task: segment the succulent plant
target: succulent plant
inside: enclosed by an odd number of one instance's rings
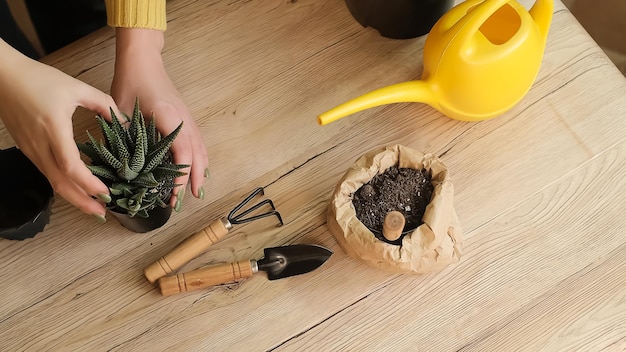
[[[174,164],[169,149],[182,127],[182,123],[172,132],[163,138],[157,130],[154,115],[147,126],[140,109],[138,100],[136,100],[132,117],[123,114],[129,122],[122,125],[111,109],[112,121],[108,122],[100,115],[95,116],[105,141],[98,141],[87,131],[89,141],[85,143],[77,143],[79,150],[91,159],[91,165],[87,165],[91,172],[109,186],[112,201],[107,204],[107,208],[119,212],[125,212],[132,217],[136,216],[145,218],[149,216],[148,212],[157,206],[166,207],[173,188],[179,185],[174,183],[174,178],[187,174],[179,170],[190,166],[181,164]]]

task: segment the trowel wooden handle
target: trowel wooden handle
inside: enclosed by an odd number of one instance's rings
[[[214,221],[207,227],[190,236],[178,245],[169,253],[165,255],[145,269],[144,273],[147,278],[152,284],[158,279],[178,269],[195,257],[206,251],[211,245],[221,240],[229,231],[232,226],[227,219],[223,218]]]
[[[161,277],[158,281],[162,295],[167,296],[182,292],[196,290],[224,283],[232,282],[244,278],[251,277],[255,272],[256,262],[248,260],[244,260],[234,263],[222,264],[175,275],[176,276]]]
[[[383,227],[383,235],[387,240],[394,241],[398,239],[401,235],[405,224],[405,219],[402,213],[397,211],[392,211],[387,214],[384,220]]]

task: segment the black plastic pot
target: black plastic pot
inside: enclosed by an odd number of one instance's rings
[[[442,15],[443,15],[454,6],[454,0],[345,0],[346,4],[352,15],[362,26],[376,28],[382,36],[395,39],[406,39],[418,37],[427,34]]]
[[[45,177],[19,149],[14,147],[0,151],[0,162],[5,170],[0,173],[0,183],[2,187],[2,194],[0,198],[0,237],[13,240],[22,240],[33,237],[44,229],[49,222],[51,208],[54,201],[53,189]]]
[[[144,218],[137,216],[131,217],[125,213],[118,212],[114,210],[110,210],[110,212],[122,226],[136,233],[143,233],[151,231],[164,225],[169,220],[172,211],[172,207],[168,206],[164,208],[158,206],[148,212],[149,216],[148,218]]]

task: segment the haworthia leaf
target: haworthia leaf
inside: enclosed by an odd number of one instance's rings
[[[113,169],[119,169],[122,165],[120,161],[115,158],[105,146],[101,142],[97,142],[93,136],[88,132],[87,133],[88,137],[94,149],[97,153],[100,158],[103,162],[105,164],[109,166]]]
[[[139,211],[149,209],[154,206],[155,200],[156,199],[152,199],[147,201],[145,200],[144,200],[141,206],[138,210]]]
[[[123,196],[128,198],[133,196],[134,192],[132,189],[125,189],[123,190],[124,194],[125,195]]]
[[[146,137],[144,127],[140,127],[137,131],[135,131],[136,135],[135,137],[137,141],[132,157],[130,161],[130,169],[138,173],[142,170],[145,164],[147,147],[147,142],[145,142]]]
[[[119,203],[121,200],[124,208],[130,211],[135,212],[140,209],[141,204],[141,200],[138,201],[134,199],[130,198],[124,198],[117,201]]]
[[[161,168],[160,166],[156,168],[152,171],[152,172],[157,180],[159,180],[167,178],[175,178],[187,175],[187,173],[176,170],[169,169],[165,168]]]
[[[155,147],[155,149],[149,153],[146,161],[146,165],[144,168],[145,171],[151,171],[158,166],[161,162],[166,153],[168,152],[171,145],[182,128],[183,124],[182,121],[175,130],[167,136],[159,141]]]
[[[116,169],[121,168],[122,164],[102,143],[98,146],[97,150],[99,153],[99,155],[107,165],[111,166],[111,168]]]
[[[154,117],[150,119],[146,132],[146,136],[148,144],[148,148],[147,150],[148,152],[154,149],[154,147],[158,141],[160,136],[157,131],[156,126],[155,118]]]
[[[127,210],[129,210],[129,206],[128,203],[129,199],[127,198],[121,198],[116,200],[116,205],[121,208]]]
[[[117,182],[119,183],[113,183],[109,189],[112,194],[117,195],[121,195],[125,193],[129,194],[127,195],[132,195],[134,187],[131,185],[127,183],[123,183]]]
[[[143,117],[140,109],[139,100],[137,97],[135,100],[133,112],[133,119],[140,119]]]
[[[105,138],[107,142],[108,147],[117,160],[121,160],[128,157],[128,152],[124,143],[122,139],[113,130],[107,122],[102,117],[98,115],[96,119]]]
[[[110,180],[115,181],[119,179],[120,178],[109,169],[109,168],[102,166],[87,165],[87,168],[91,171],[93,175],[104,178]]]
[[[139,200],[143,198],[147,192],[147,189],[145,188],[141,188],[136,194],[136,195],[132,197],[132,199]]]
[[[123,135],[126,142],[128,146],[129,153],[131,153],[134,151],[135,145],[136,144],[134,139],[132,138],[130,125],[131,121],[130,117],[124,113],[123,114],[127,120],[128,123],[126,128],[123,128]]]
[[[160,206],[161,207],[167,207],[167,204],[159,197],[157,197],[156,200],[156,204]]]
[[[135,149],[139,148],[143,148],[143,144],[144,142],[142,132],[145,128],[145,122],[143,121],[143,117],[140,110],[136,100],[134,108],[133,115],[131,120],[129,129],[130,135],[132,142],[135,146]]]
[[[126,140],[124,136],[124,132],[125,128],[120,124],[117,118],[114,118],[110,126],[112,131],[114,132],[117,143],[119,150],[119,159],[128,158],[130,154],[129,147]]]
[[[123,166],[117,169],[117,174],[123,179],[127,181],[131,181],[135,179],[139,174],[139,173],[131,169],[127,160],[124,160],[123,163],[119,163]]]
[[[76,144],[80,152],[84,154],[90,159],[92,164],[102,164],[103,162],[99,156],[96,150],[91,144],[92,143],[81,143],[77,142]]]
[[[172,170],[176,171],[181,169],[190,167],[190,165],[186,164],[177,164],[165,163],[167,164],[162,164],[158,166],[158,168],[163,169]]]
[[[129,210],[135,211],[135,212],[139,210],[141,207],[147,190],[143,187],[141,190],[130,198],[127,203]]]
[[[154,174],[152,172],[148,172],[140,175],[133,180],[133,184],[134,183],[141,186],[148,187],[154,187],[158,186],[159,183],[155,178]]]
[[[129,145],[125,137],[125,129],[114,112],[112,108],[111,107],[110,112],[112,116],[112,120],[110,126],[113,131],[116,135],[118,139],[124,146],[124,147],[128,153],[129,147]],[[121,115],[124,116],[124,114]]]

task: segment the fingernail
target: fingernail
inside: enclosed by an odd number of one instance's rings
[[[96,220],[98,223],[103,224],[107,221],[106,220],[105,216],[98,214],[93,214],[93,216]]]
[[[199,195],[198,198],[200,199],[204,199],[205,194],[203,186],[201,186],[198,190]]]
[[[204,177],[206,178],[210,178],[210,173],[208,168],[209,167],[205,168],[204,173]]]
[[[97,196],[99,199],[106,203],[112,202],[110,201],[112,200],[111,197],[107,194],[103,193],[99,193]]]
[[[184,195],[184,189],[181,189],[178,193],[176,197],[177,197],[177,199],[175,203],[175,207],[174,208],[176,212],[180,212],[182,208],[182,202]]]

